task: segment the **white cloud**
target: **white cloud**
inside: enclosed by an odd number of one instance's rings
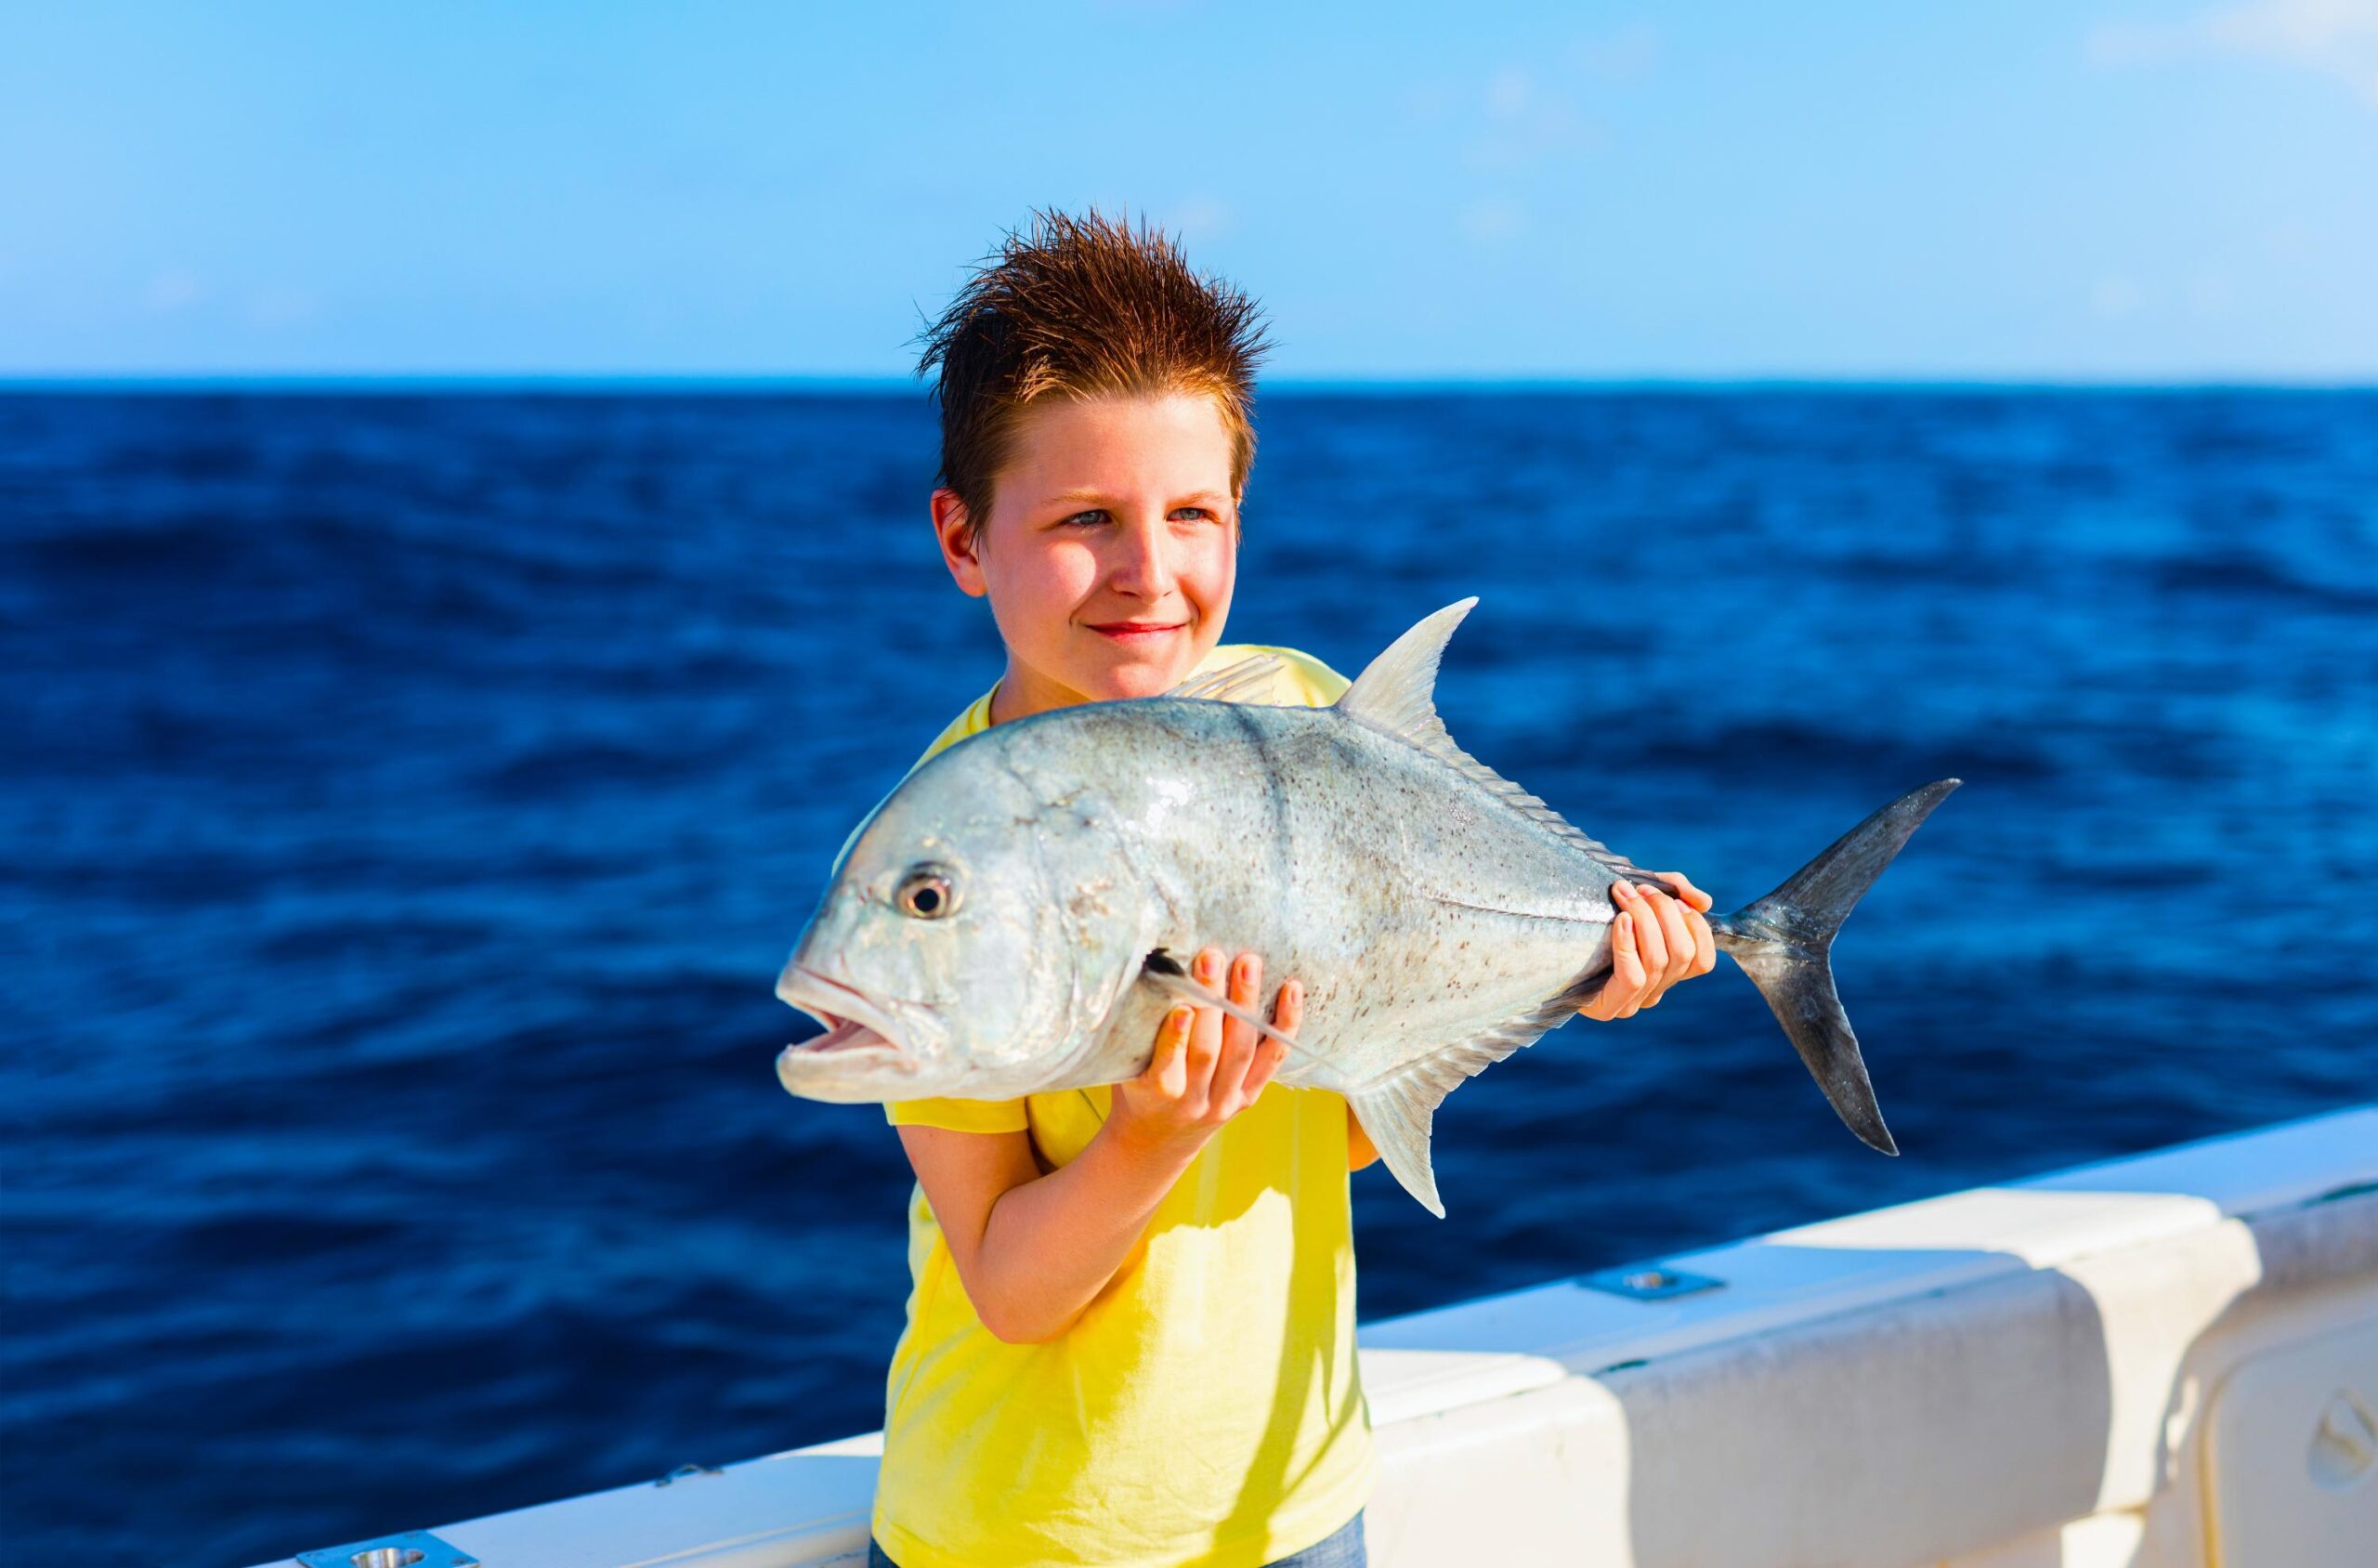
[[[2116,273],[2099,276],[2089,291],[2088,303],[2092,314],[2101,320],[2112,321],[2145,316],[2165,320],[2178,313],[2202,321],[2228,319],[2236,295],[2228,274],[2217,267],[2201,267],[2182,279],[2167,275],[2142,281],[2132,275]]]
[[[1500,245],[1519,237],[1527,228],[1527,216],[1524,207],[1512,197],[1492,196],[1471,201],[1460,215],[1460,227],[1465,236],[1475,243],[1490,246]]]
[[[1454,106],[1455,97],[1454,91],[1442,82],[1415,84],[1403,94],[1403,105],[1407,118],[1432,124],[1446,120]]]
[[[2129,278],[2116,275],[2099,278],[2092,290],[2090,302],[2093,312],[2100,318],[2116,320],[2136,314],[2145,304],[2144,296],[2137,285]]]
[[[1159,226],[1182,241],[1194,241],[1215,238],[1227,234],[1233,227],[1235,215],[1227,203],[1209,193],[1199,192],[1189,195],[1164,207],[1158,214]]]
[[[149,311],[158,314],[174,314],[189,308],[202,299],[205,291],[202,281],[188,269],[176,268],[158,273],[150,279],[143,292],[142,301]]]
[[[266,327],[291,327],[311,324],[323,315],[323,303],[320,295],[307,289],[271,288],[253,293],[246,298],[243,315],[250,323]]]
[[[1499,174],[1511,174],[1537,163],[1563,162],[1591,154],[1602,146],[1606,136],[1565,92],[1548,90],[1530,71],[1513,65],[1496,72],[1485,84],[1480,101],[1483,124],[1469,144],[1469,160],[1473,167]]]
[[[1465,162],[1481,185],[1456,212],[1456,229],[1471,244],[1487,248],[1505,246],[1529,232],[1534,214],[1558,209],[1574,189],[1580,165],[1605,148],[1609,134],[1581,105],[1589,81],[1614,82],[1649,71],[1653,36],[1649,28],[1636,27],[1580,41],[1562,57],[1506,64],[1481,80],[1471,78],[1454,98],[1450,112],[1467,134],[1461,144]],[[1427,101],[1434,109],[1441,100],[1433,92]]]
[[[1581,73],[1599,82],[1613,83],[1637,81],[1650,72],[1657,57],[1658,34],[1650,24],[1636,23],[1576,41],[1568,51],[1571,64]]]
[[[2226,57],[2270,60],[2318,72],[2346,83],[2373,107],[2378,107],[2378,0],[2252,0],[2247,4],[2219,9],[2176,24],[2110,24],[2094,29],[2087,40],[2091,59],[2107,65],[2153,64],[2191,58]]]
[[[1486,90],[1486,108],[1490,116],[1497,120],[1509,121],[1524,115],[1535,92],[1533,81],[1526,70],[1514,66],[1502,69],[1489,81]]]

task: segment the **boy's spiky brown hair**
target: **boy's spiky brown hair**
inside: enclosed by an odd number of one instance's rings
[[[975,531],[989,516],[994,477],[1007,459],[1015,423],[1040,398],[1185,393],[1212,395],[1232,438],[1232,492],[1242,492],[1254,455],[1252,400],[1255,368],[1268,348],[1256,302],[1218,277],[1198,275],[1162,230],[1106,217],[1093,208],[1078,216],[1053,211],[1035,211],[1026,228],[1010,233],[924,335],[919,374],[934,374],[942,433],[941,482],[957,493]]]

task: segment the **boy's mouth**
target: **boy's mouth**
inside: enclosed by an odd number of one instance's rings
[[[1123,621],[1090,624],[1089,629],[1119,643],[1129,644],[1151,641],[1185,629],[1188,623],[1184,621]]]

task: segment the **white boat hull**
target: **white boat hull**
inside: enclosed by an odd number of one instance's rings
[[[2348,1568],[2378,1560],[2378,1106],[1812,1225],[1662,1261],[1722,1286],[1658,1300],[1634,1300],[1569,1280],[1365,1326],[1362,1368],[1385,1469],[1365,1528],[1379,1568],[1507,1563],[1604,1568],[1824,1563],[1972,1568],[2154,1568],[2214,1563]],[[439,1527],[435,1534],[494,1568],[799,1568],[861,1561],[881,1434],[868,1434],[656,1484],[647,1483]]]

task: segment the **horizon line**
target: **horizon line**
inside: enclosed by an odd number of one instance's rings
[[[912,376],[814,374],[791,372],[0,372],[0,395],[53,393],[468,394],[542,393],[571,394],[930,396],[930,387]],[[2171,392],[2242,391],[2333,392],[2378,391],[2378,370],[2362,374],[2334,377],[2225,372],[2163,376],[2103,374],[1834,373],[1501,375],[1485,373],[1282,376],[1259,379],[1257,392],[1304,395],[1512,394],[1564,392],[1701,391]]]

